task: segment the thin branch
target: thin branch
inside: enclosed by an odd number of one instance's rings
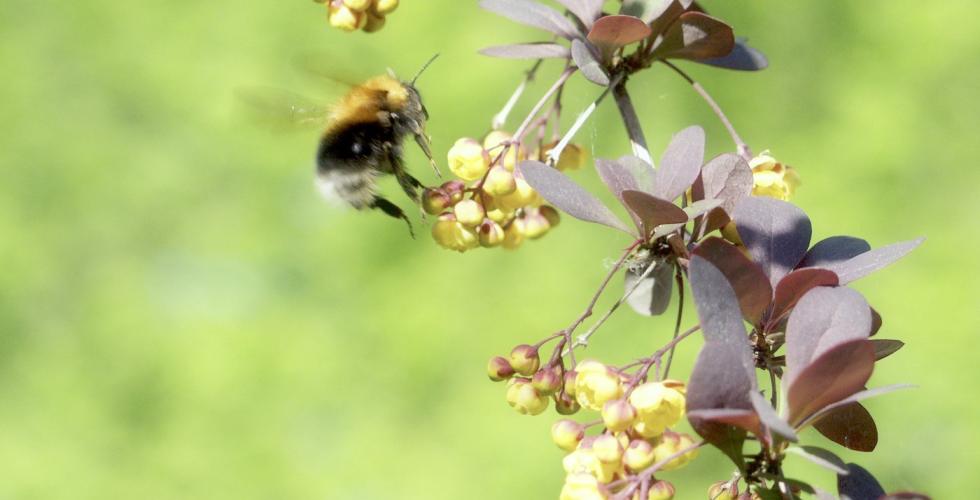
[[[661,62],[675,71],[690,84],[693,88],[708,104],[728,131],[736,145],[739,153],[746,161],[750,161],[753,156],[751,150],[737,132],[731,122],[717,103],[703,87],[691,77],[677,66],[666,60],[661,60]]]
[[[624,78],[624,74],[619,73],[605,90],[600,94],[598,98],[583,111],[559,142],[549,153],[548,158],[549,163],[555,164],[560,157],[561,153],[578,131],[584,124],[598,106],[612,90],[615,86],[619,85],[620,81]]]
[[[678,289],[678,293],[679,297],[678,302],[678,308],[673,339],[676,340],[679,334],[683,318],[684,304],[684,284],[683,275],[678,265],[675,269],[675,279]],[[663,378],[668,378],[675,351],[676,344],[670,350],[663,374]]]
[[[649,152],[646,140],[637,114],[627,90],[626,89],[626,81],[624,78],[619,84],[614,87],[613,94],[620,112],[623,121],[628,133],[634,155],[640,158],[653,166],[654,164]]]
[[[612,498],[617,499],[627,499],[636,489],[642,481],[648,480],[656,472],[675,459],[693,451],[705,445],[707,443],[702,440],[671,455],[657,462],[641,472],[631,477],[612,482],[607,487],[611,489],[627,483],[631,485],[619,492]]]
[[[543,59],[539,59],[533,65],[525,74],[524,78],[501,110],[492,118],[492,129],[495,130],[501,129],[506,123],[510,113],[516,105],[526,88],[534,79],[538,70],[543,63]]]
[[[569,349],[572,350],[580,346],[586,346],[590,338],[604,323],[635,291],[640,285],[645,278],[651,274],[658,262],[653,262],[647,268],[641,276],[636,281],[612,307],[584,334],[578,337]]]

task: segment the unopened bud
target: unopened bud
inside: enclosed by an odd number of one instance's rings
[[[511,352],[510,357],[510,363],[516,372],[522,375],[529,376],[533,375],[539,369],[540,361],[537,348],[525,344],[516,346]]]
[[[672,500],[676,492],[675,487],[669,482],[663,480],[659,480],[650,485],[648,492],[648,498],[645,500]]]
[[[574,451],[585,435],[585,429],[583,425],[572,420],[566,419],[556,421],[551,428],[551,436],[556,445],[567,451]]]
[[[515,409],[518,413],[529,415],[536,415],[541,413],[547,408],[549,399],[539,394],[535,388],[525,379],[513,379],[513,383],[508,389],[506,398],[509,405]]]
[[[625,430],[631,426],[636,418],[637,414],[636,410],[629,402],[624,399],[617,399],[605,403],[602,408],[601,414],[605,427],[612,432],[620,432]]]
[[[502,244],[503,248],[510,250],[516,249],[520,247],[524,240],[523,227],[524,229],[524,221],[521,219],[514,219],[511,223],[504,228],[504,240]]]
[[[558,226],[560,222],[560,215],[558,211],[554,208],[547,205],[543,205],[538,208],[538,212],[546,218],[551,228]]]
[[[562,384],[562,380],[556,368],[548,368],[546,367],[536,372],[532,378],[532,385],[542,394],[547,395],[551,395],[560,389]]]
[[[439,187],[450,196],[451,202],[453,204],[457,203],[463,199],[466,186],[464,182],[457,180],[452,180],[444,183]]]
[[[593,453],[601,462],[609,464],[618,464],[622,459],[624,450],[618,438],[610,434],[604,434],[599,436],[593,441],[592,446]]]
[[[491,168],[483,185],[483,189],[490,194],[496,196],[508,195],[514,192],[518,188],[513,174],[500,164]]]
[[[634,472],[638,472],[648,467],[654,463],[655,457],[654,448],[647,440],[638,439],[630,442],[624,453],[624,461],[625,465]]]
[[[393,12],[397,8],[399,4],[399,0],[374,0],[372,7],[372,12],[376,14],[384,16]]]
[[[489,155],[482,145],[474,139],[468,138],[461,138],[455,142],[449,151],[447,156],[449,169],[458,177],[467,181],[471,181],[479,179],[486,173],[489,167],[490,159]]]
[[[451,206],[453,202],[449,194],[439,188],[425,188],[422,194],[422,205],[424,210],[431,215],[438,215]]]
[[[499,246],[504,241],[504,231],[499,224],[490,220],[486,220],[478,226],[477,231],[481,246],[489,248]]]
[[[555,404],[556,411],[560,414],[565,415],[572,415],[578,412],[581,408],[576,399],[572,396],[564,393],[560,395],[556,395]]]
[[[709,500],[735,500],[739,495],[739,489],[736,481],[718,481],[710,486],[708,490],[708,496]]]
[[[347,7],[353,11],[362,12],[368,9],[372,5],[372,0],[342,0],[342,3]]]
[[[379,16],[369,11],[365,13],[367,18],[362,30],[367,33],[373,33],[379,31],[383,28],[386,23],[386,19],[385,16]]]
[[[525,223],[524,230],[524,235],[530,239],[538,239],[547,233],[550,229],[550,224],[546,218],[535,209],[530,209],[526,214],[524,218]]]
[[[363,27],[366,20],[365,14],[361,12],[355,12],[343,4],[339,5],[330,4],[328,12],[329,14],[329,24],[334,27],[349,32],[355,31]]]
[[[512,377],[515,373],[509,362],[505,357],[497,356],[490,359],[487,370],[489,378],[494,381],[501,381]]]
[[[454,207],[454,213],[458,222],[466,226],[471,227],[479,225],[485,218],[485,209],[476,200],[470,199],[460,201]]]

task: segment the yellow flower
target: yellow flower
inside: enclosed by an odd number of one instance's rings
[[[457,221],[466,226],[473,227],[478,225],[483,222],[485,215],[484,207],[474,200],[469,199],[461,201],[455,205],[453,210]]]
[[[798,174],[792,167],[782,164],[769,154],[769,151],[765,151],[751,160],[750,165],[752,169],[754,182],[753,195],[769,197],[785,201],[789,200],[801,182]]]
[[[479,142],[474,139],[468,138],[461,138],[455,142],[448,152],[447,157],[449,169],[458,177],[467,181],[471,181],[479,179],[486,173],[489,168],[490,160],[489,155]]]
[[[512,140],[512,135],[506,132],[497,130],[491,132],[484,138],[483,147],[490,152],[491,158],[496,158],[502,153],[505,147],[505,143]],[[511,145],[502,160],[503,166],[509,171],[513,171],[518,161],[523,160],[527,158],[527,149],[522,145]]]
[[[328,19],[331,26],[350,32],[355,31],[363,27],[367,20],[366,15],[362,12],[356,12],[352,10],[345,5],[336,6],[331,3],[328,8]]]
[[[399,4],[399,0],[374,0],[372,7],[372,12],[378,15],[383,16],[391,13],[397,8]]]
[[[666,432],[659,438],[658,442],[654,448],[655,462],[660,462],[681,451],[693,445],[694,441],[689,435],[670,432]],[[686,465],[696,457],[698,453],[698,448],[693,450],[673,459],[665,464],[661,469],[665,471],[676,470]]]
[[[601,414],[605,427],[613,432],[621,432],[633,425],[637,415],[636,409],[624,399],[616,399],[618,400],[609,401],[605,403],[602,409]]]
[[[528,415],[537,415],[543,412],[547,408],[549,399],[539,394],[537,390],[525,379],[512,379],[507,391],[506,398],[509,405],[515,409],[518,413]]]
[[[592,449],[583,447],[587,439],[580,444],[578,449],[566,456],[563,460],[563,467],[568,475],[582,474],[586,474],[590,475],[602,483],[607,483],[611,482],[622,467],[620,463],[602,463]]]
[[[679,386],[662,382],[647,382],[635,388],[628,400],[637,409],[637,420],[633,427],[636,432],[645,437],[653,437],[661,434],[667,428],[676,424],[684,416],[685,406],[685,396]]]
[[[561,448],[570,452],[575,450],[585,435],[585,429],[583,425],[570,419],[562,419],[554,423],[551,429],[551,436],[554,443]]]
[[[574,170],[580,169],[586,162],[587,152],[580,146],[570,142],[562,151],[555,166],[559,171]],[[543,152],[540,156],[542,161],[546,161],[553,148],[557,145],[557,141],[544,147]]]
[[[576,398],[580,405],[599,412],[606,402],[622,397],[623,389],[620,377],[610,369],[601,363],[589,360],[579,364],[576,368],[577,374],[575,382]]]
[[[566,479],[560,494],[560,500],[603,500],[608,497],[599,489],[599,485],[597,479],[590,474],[584,473],[569,474]]]
[[[498,165],[491,168],[484,183],[483,188],[486,192],[494,196],[501,196],[511,194],[518,188],[513,173],[500,165]]]
[[[538,193],[522,178],[515,178],[516,189],[509,194],[497,197],[497,206],[505,210],[509,210],[513,211],[523,207],[541,204],[541,199]]]
[[[368,9],[372,5],[372,0],[343,0],[343,4],[353,11],[362,12]]]
[[[479,239],[474,229],[465,226],[457,221],[454,215],[450,214],[442,214],[432,228],[432,235],[437,244],[447,249],[454,250],[462,253],[468,250],[479,246]]]
[[[648,467],[654,463],[655,457],[653,446],[648,441],[638,439],[630,442],[624,453],[624,462],[627,467],[634,472],[638,472]]]

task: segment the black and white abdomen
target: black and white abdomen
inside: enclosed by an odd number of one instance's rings
[[[375,197],[376,178],[390,169],[388,159],[392,136],[390,127],[385,127],[376,122],[353,125],[332,133],[326,134],[321,141],[316,156],[318,189],[326,198],[338,198],[358,209],[369,208]]]

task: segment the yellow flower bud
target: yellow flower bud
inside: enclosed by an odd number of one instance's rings
[[[441,189],[437,188],[425,188],[422,194],[422,204],[424,211],[430,215],[439,215],[452,205],[452,200],[448,193]]]
[[[447,156],[449,168],[456,176],[464,180],[469,181],[480,179],[488,171],[490,160],[488,153],[476,140],[469,138],[463,138],[456,141],[449,151]]]
[[[343,5],[347,7],[351,10],[357,12],[362,12],[368,9],[372,5],[372,0],[342,0]]]
[[[663,382],[647,382],[635,388],[628,399],[637,411],[637,419],[633,429],[640,435],[646,437],[653,437],[663,433],[665,429],[676,424],[684,416],[685,404],[685,395],[675,386],[670,387]]]
[[[569,370],[565,372],[563,383],[563,391],[564,393],[573,397],[576,395],[575,383],[578,372],[575,370]]]
[[[478,225],[483,222],[485,215],[485,211],[482,205],[472,199],[469,199],[461,201],[454,206],[454,211],[457,221],[466,226],[473,227]]]
[[[587,153],[579,144],[569,143],[562,151],[555,166],[559,171],[574,170],[578,170],[586,163]],[[557,144],[557,141],[544,146],[541,156],[542,161],[546,161],[548,156]]]
[[[504,228],[504,240],[502,244],[503,248],[510,250],[514,250],[521,246],[524,240],[523,229],[524,225],[524,221],[520,219],[514,219],[509,225]]]
[[[513,193],[517,188],[517,184],[513,173],[500,165],[491,168],[484,183],[483,188],[486,192],[494,196],[501,196]]]
[[[665,460],[671,456],[693,445],[695,441],[689,435],[667,431],[662,434],[654,447],[655,461],[658,462]],[[661,469],[665,471],[676,470],[686,465],[697,456],[698,450],[695,449],[691,451],[673,459],[665,464]]]
[[[507,391],[506,399],[509,405],[521,414],[530,415],[538,415],[547,409],[549,399],[539,394],[535,388],[525,379],[520,379],[514,378]]]
[[[577,374],[575,382],[576,399],[581,406],[594,410],[599,411],[606,402],[622,397],[623,389],[619,376],[606,366],[596,361],[585,361],[576,367]]]
[[[708,490],[708,498],[712,500],[735,500],[739,494],[738,486],[736,481],[718,481],[711,485]]]
[[[483,147],[490,153],[493,160],[503,153],[507,146],[504,144],[512,140],[511,134],[503,131],[492,131],[484,138]],[[527,158],[527,149],[522,145],[511,145],[502,159],[497,163],[503,165],[506,170],[513,171],[518,161],[522,160]]]
[[[751,160],[749,164],[753,172],[753,195],[771,197],[785,201],[789,200],[801,183],[799,176],[793,168],[779,162],[766,151]]]
[[[618,438],[610,434],[604,434],[597,437],[592,443],[592,449],[597,459],[605,464],[614,464],[619,465],[623,457],[624,450]]]
[[[489,378],[494,381],[501,381],[512,377],[515,373],[508,360],[500,356],[497,356],[490,359],[487,369]]]
[[[498,206],[506,210],[516,210],[523,207],[535,205],[540,202],[540,198],[537,192],[522,178],[515,178],[516,188],[512,193],[502,196],[496,198]]]
[[[579,448],[574,451],[565,457],[562,462],[566,473],[570,475],[577,474],[585,474],[590,475],[596,479],[601,483],[607,483],[613,480],[616,474],[620,469],[620,465],[613,463],[604,463],[599,460],[594,453],[590,443],[586,443],[591,439],[587,438],[580,443]]]
[[[450,196],[451,204],[457,203],[463,199],[466,188],[466,186],[464,182],[457,180],[452,180],[444,183],[439,187]]]
[[[669,482],[663,480],[659,480],[650,485],[648,492],[648,496],[646,500],[673,500],[676,491],[673,485]]]
[[[556,421],[551,428],[551,436],[556,445],[567,451],[574,451],[585,435],[585,427],[579,423],[569,419],[564,419]]]
[[[386,18],[383,16],[379,16],[374,14],[369,11],[365,13],[367,19],[363,27],[363,31],[367,33],[373,33],[378,31],[382,29],[386,23]]]
[[[532,378],[532,384],[542,395],[551,395],[558,391],[561,387],[562,381],[561,377],[556,368],[548,368],[546,367],[535,373]]]
[[[560,216],[558,211],[554,208],[547,205],[543,205],[538,208],[538,212],[547,219],[550,227],[553,228],[558,226],[560,222]]]
[[[604,500],[609,497],[599,488],[599,483],[596,477],[588,473],[577,473],[568,475],[560,493],[559,500]]]
[[[378,15],[383,16],[389,14],[395,10],[399,4],[399,0],[374,0],[372,7],[372,12]]]
[[[652,465],[655,459],[654,448],[647,440],[638,439],[630,442],[624,453],[624,462],[627,467],[634,472],[638,472]]]
[[[537,239],[543,236],[549,231],[551,226],[547,219],[534,208],[527,210],[524,219],[525,223],[524,228],[524,235],[530,239]]]
[[[601,414],[605,427],[613,432],[620,432],[625,430],[631,426],[636,418],[637,412],[628,401],[621,399],[609,401],[604,404],[602,408]]]
[[[504,230],[495,222],[486,219],[477,229],[481,246],[488,248],[496,247],[503,243],[504,239]]]
[[[363,27],[367,20],[365,14],[361,12],[356,12],[344,5],[338,5],[330,4],[328,12],[328,16],[329,24],[334,27],[349,32],[355,31]]]
[[[574,397],[567,394],[561,394],[555,398],[555,408],[558,413],[564,415],[572,415],[576,413],[580,410],[580,406]]]
[[[460,252],[464,252],[475,247],[479,246],[479,242],[478,237],[474,230],[459,223],[453,214],[442,214],[432,228],[432,235],[435,241],[442,247]]]
[[[513,348],[510,355],[510,363],[516,372],[522,375],[529,376],[533,375],[538,370],[540,363],[539,354],[537,348],[527,344],[523,344]]]

